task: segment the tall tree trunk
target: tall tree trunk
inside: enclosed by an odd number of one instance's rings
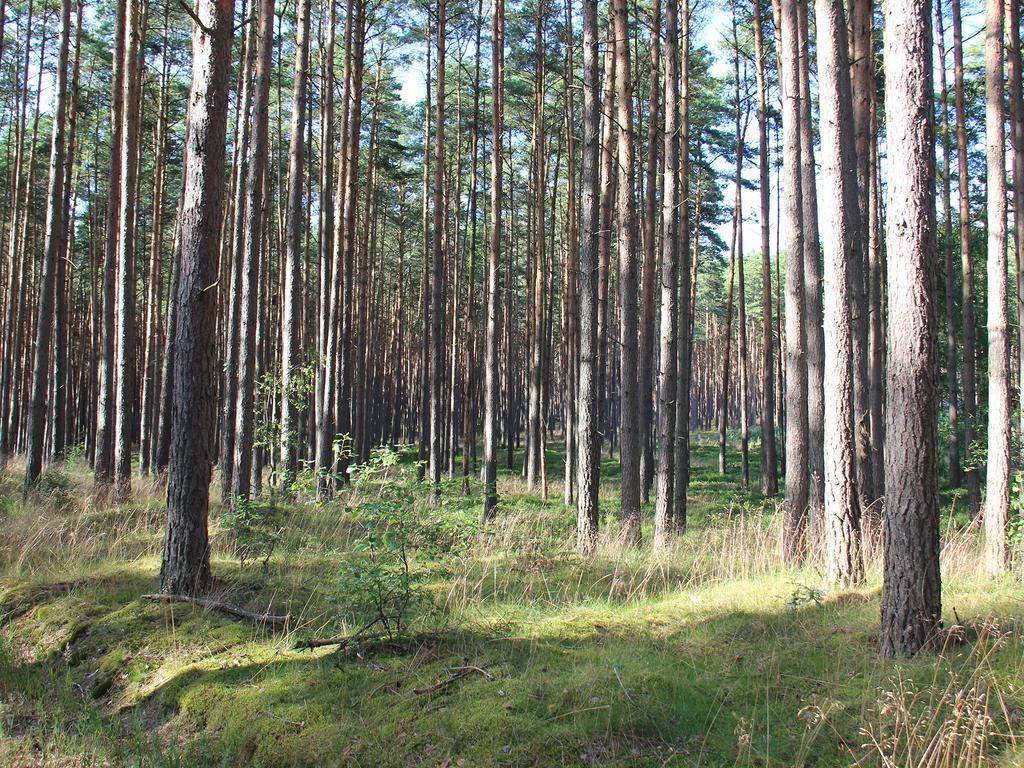
[[[238,98],[239,105],[237,113],[236,140],[234,150],[236,177],[232,210],[233,221],[228,272],[229,284],[227,294],[223,384],[222,389],[222,413],[219,454],[221,470],[222,501],[230,497],[233,486],[235,424],[237,416],[240,355],[240,314],[243,252],[245,248],[244,239],[245,194],[248,189],[250,132],[252,121],[250,115],[253,81],[253,71],[257,46],[255,37],[256,23],[250,22],[246,30],[244,62],[241,67],[241,91]],[[254,2],[253,15],[257,11]]]
[[[659,167],[659,75],[661,67],[660,31],[661,25],[661,0],[653,0],[651,7],[651,42],[648,107],[647,162],[646,170],[643,254],[641,277],[641,316],[639,346],[638,394],[639,400],[638,433],[641,455],[641,496],[644,502],[648,501],[654,473],[654,455],[652,439],[654,384],[654,355],[655,293],[657,214],[657,183]]]
[[[628,3],[624,0],[611,0],[614,23],[618,132],[618,235],[617,246],[619,273],[618,287],[620,316],[619,321],[620,368],[619,375],[621,498],[620,520],[623,540],[632,543],[640,541],[640,494],[637,373],[637,228],[633,165],[634,155],[633,96],[632,75],[630,67]]]
[[[802,209],[805,352],[807,373],[808,454],[809,470],[808,502],[812,525],[816,525],[823,505],[824,459],[824,347],[819,227],[818,223],[816,167],[814,156],[814,131],[811,108],[808,14],[808,1],[798,0],[800,95],[800,121],[801,203]]]
[[[690,252],[689,179],[690,172],[689,145],[690,0],[682,0],[679,38],[681,49],[679,57],[680,76],[679,109],[679,248],[678,255],[679,289],[677,305],[676,356],[676,404],[674,433],[673,514],[676,531],[685,532],[687,520],[687,493],[689,478],[690,381],[691,377],[691,341],[692,303],[690,299],[692,284],[689,257]],[[699,184],[695,213],[699,216]],[[696,254],[696,240],[693,247]]]
[[[859,584],[864,578],[860,536],[860,507],[857,490],[855,421],[851,373],[853,358],[850,264],[855,259],[859,225],[855,145],[852,131],[853,111],[846,27],[841,0],[815,0],[816,18],[823,185],[831,199],[826,211],[824,247],[825,259],[825,379],[828,383],[828,395],[825,399],[824,428],[825,461],[823,523],[827,578],[830,583],[845,586]]]
[[[956,310],[953,247],[951,196],[951,167],[950,134],[945,38],[942,3],[935,2],[939,49],[939,70],[942,128],[944,241],[943,246],[945,278],[946,356],[949,425],[950,429],[949,452],[949,486],[956,489],[961,483],[961,467],[959,443],[959,410],[957,369],[958,357],[956,335]]]
[[[1022,80],[1022,59],[1020,26],[1021,18],[1019,2],[1008,0],[1007,34],[1008,44],[1007,58],[1013,177],[1014,241],[1016,288],[1016,318],[1018,329],[1024,329],[1024,256],[1020,251],[1024,244],[1024,84]],[[1018,393],[1024,393],[1024,333],[1019,330],[1017,354]],[[1024,408],[1020,408],[1019,421],[1019,432],[1024,436]]]
[[[754,0],[754,12],[753,16],[758,102],[760,233],[762,288],[762,321],[761,404],[760,410],[761,442],[760,464],[761,474],[761,492],[769,498],[778,494],[778,485],[775,428],[775,393],[772,314],[770,236],[770,187],[767,120],[767,86],[765,72],[766,60],[763,29],[762,8],[760,0]]]
[[[27,432],[27,458],[24,487],[26,494],[35,487],[41,475],[46,421],[46,397],[48,388],[50,347],[53,328],[53,314],[56,262],[60,255],[65,230],[63,201],[65,149],[65,119],[67,95],[67,79],[71,18],[71,0],[62,0],[60,8],[59,42],[48,182],[47,186],[45,235],[41,273],[39,281],[39,297]]]
[[[583,0],[583,134],[581,184],[581,233],[579,263],[579,370],[577,424],[577,549],[584,553],[592,551],[596,543],[599,521],[598,490],[600,463],[599,367],[601,358],[597,328],[599,304],[598,296],[600,204],[600,151],[599,140],[601,116],[597,0]]]
[[[443,439],[442,386],[444,355],[443,323],[445,302],[444,267],[445,263],[446,227],[444,178],[445,170],[445,122],[446,10],[445,0],[437,0],[436,9],[436,126],[434,138],[435,164],[433,214],[431,279],[429,371],[430,445],[429,468],[433,502],[439,503],[441,475],[443,465],[442,444]]]
[[[281,350],[281,403],[280,414],[281,436],[282,487],[286,493],[298,469],[299,399],[293,381],[301,364],[302,292],[301,262],[302,258],[304,161],[305,157],[305,123],[309,52],[310,8],[311,0],[298,0],[296,29],[296,51],[290,132],[286,221],[286,243],[284,263]]]
[[[963,45],[960,6],[960,0],[953,0],[954,82],[957,134],[959,197],[960,241],[962,280],[963,369],[964,426],[966,458],[965,464],[968,493],[968,506],[972,515],[978,514],[981,503],[980,483],[975,444],[977,437],[977,386],[976,327],[974,300],[973,267],[971,249],[969,181],[963,63]]]
[[[260,276],[260,256],[263,245],[265,175],[267,174],[270,82],[272,65],[274,0],[260,0],[257,15],[255,73],[252,85],[253,95],[251,132],[244,194],[240,201],[244,203],[241,245],[239,303],[238,405],[232,427],[235,433],[233,441],[231,499],[248,499],[251,493],[253,450],[255,373],[257,355],[256,338]]]
[[[502,323],[499,287],[500,259],[502,243],[504,96],[504,0],[491,0],[492,22],[492,119],[490,228],[488,246],[487,275],[487,317],[485,351],[485,399],[483,459],[484,501],[483,519],[488,522],[496,516],[498,499],[496,480],[497,455],[499,434],[498,420],[499,398],[499,334]]]
[[[213,458],[213,430],[216,420],[216,292],[208,288],[216,280],[223,192],[223,178],[234,0],[200,0],[196,14],[202,25],[193,27],[193,80],[187,124],[183,206],[181,212],[181,260],[177,297],[179,313],[175,330],[174,393],[171,454],[168,490],[168,520],[159,585],[163,593],[196,594],[205,591],[211,584],[208,531],[209,488]]]
[[[939,543],[937,392],[938,368],[934,265],[935,244],[932,49],[929,0],[888,0],[885,6],[885,102],[887,106],[887,143],[890,167],[901,169],[889,179],[887,251],[891,260],[888,271],[889,318],[887,384],[885,543],[880,649],[886,656],[909,655],[941,642]]]
[[[114,482],[114,441],[115,359],[114,354],[116,330],[115,280],[117,273],[118,231],[118,214],[120,209],[121,177],[123,172],[120,149],[123,133],[125,50],[125,18],[128,6],[127,0],[117,0],[111,86],[111,117],[107,204],[105,226],[105,244],[102,287],[103,304],[102,349],[100,359],[96,433],[95,476],[97,484],[105,485]]]
[[[132,3],[125,17],[125,50],[122,141],[120,146],[121,190],[119,198],[117,249],[117,330],[115,342],[116,381],[114,447],[114,479],[115,493],[122,498],[131,494],[132,454],[135,435],[135,314],[136,308],[135,241],[139,119],[142,79],[142,38],[148,7],[147,3]]]
[[[665,110],[661,256],[662,266],[660,287],[661,313],[659,344],[657,451],[657,487],[654,522],[654,547],[661,548],[667,544],[672,527],[674,483],[674,440],[676,420],[678,320],[678,280],[680,208],[679,189],[680,153],[679,116],[679,45],[678,0],[665,0],[665,18],[666,42],[664,60],[664,98]],[[660,28],[654,33],[660,36]]]
[[[799,38],[799,4],[804,0],[781,0],[780,57],[781,70],[780,77],[783,98],[784,159],[782,183],[784,190],[782,211],[785,229],[786,277],[785,294],[786,396],[786,502],[783,550],[787,561],[798,561],[803,557],[805,546],[804,538],[808,501],[808,375],[805,345],[804,259],[796,256],[804,254],[803,212],[801,166],[801,140]]]
[[[1006,571],[1009,561],[1006,532],[1009,520],[1011,411],[1010,406],[1008,289],[1007,282],[1007,234],[1003,60],[1004,9],[1003,0],[986,0],[986,125],[987,189],[988,336],[989,350],[988,373],[988,436],[984,525],[987,569],[992,576]]]

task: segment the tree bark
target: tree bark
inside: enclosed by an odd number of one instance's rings
[[[184,200],[181,212],[181,260],[177,297],[179,313],[175,330],[174,393],[171,454],[168,490],[168,521],[161,569],[160,592],[196,596],[211,585],[208,531],[209,488],[214,451],[212,430],[216,420],[216,291],[210,288],[216,279],[223,191],[223,177],[234,0],[199,0],[197,15],[203,26],[193,26],[193,78],[187,127],[184,178]]]
[[[824,222],[825,290],[826,294],[824,324],[826,397],[824,403],[824,487],[823,526],[827,579],[832,584],[846,586],[858,585],[864,577],[860,535],[860,505],[857,492],[859,478],[855,461],[856,441],[852,378],[853,353],[850,266],[856,255],[859,222],[852,100],[846,25],[841,0],[815,0],[816,18],[823,186],[831,197]]]
[[[1007,272],[1007,231],[1003,60],[1004,9],[1003,0],[987,0],[985,61],[986,65],[987,250],[988,278],[988,431],[984,525],[987,570],[992,575],[1002,574],[1010,564],[1007,537],[1010,497],[1010,447],[1011,417],[1009,370],[1009,328]]]
[[[233,440],[231,499],[248,499],[251,493],[253,450],[255,375],[256,365],[256,334],[264,210],[264,192],[268,158],[269,105],[273,42],[274,0],[260,0],[257,16],[255,71],[253,85],[252,123],[244,195],[241,200],[244,204],[241,245],[239,301],[239,328],[238,403],[232,428],[235,433]]]
[[[890,167],[901,169],[889,179],[887,249],[890,260],[888,275],[889,317],[887,385],[885,544],[881,629],[881,652],[887,656],[909,655],[940,643],[941,611],[940,603],[937,404],[938,364],[934,264],[935,241],[932,46],[929,0],[888,0],[885,7],[885,100],[887,107],[887,143]]]
[[[60,256],[64,233],[64,208],[63,201],[65,149],[65,119],[67,95],[67,79],[71,18],[71,0],[62,0],[60,10],[58,59],[47,193],[45,236],[39,286],[38,310],[27,429],[27,458],[24,487],[26,495],[35,487],[41,475],[46,421],[46,398],[49,382],[49,362],[53,323],[54,290],[56,274],[56,261]]]
[[[977,388],[976,329],[972,256],[971,251],[969,180],[963,62],[963,46],[960,7],[960,0],[953,0],[954,82],[957,134],[961,267],[962,273],[963,372],[964,427],[966,458],[965,464],[968,494],[968,507],[973,516],[980,510],[981,500],[980,483],[975,444],[977,437]]]
[[[676,419],[677,363],[679,227],[680,211],[679,188],[680,156],[679,113],[679,45],[678,0],[665,0],[665,21],[666,41],[664,59],[664,94],[665,118],[663,138],[664,146],[661,259],[662,264],[660,284],[661,312],[659,339],[658,401],[656,494],[654,520],[654,546],[661,549],[667,544],[672,528],[674,481],[674,442]]]
[[[784,188],[782,212],[785,230],[786,278],[785,292],[786,404],[786,490],[783,552],[786,559],[792,562],[802,560],[805,549],[804,537],[808,502],[808,378],[805,344],[804,281],[804,245],[801,166],[799,40],[799,0],[781,0],[780,56],[783,109],[784,156],[782,184]]]
[[[754,0],[754,12],[753,17],[758,101],[759,175],[761,269],[762,277],[762,339],[760,424],[761,428],[760,466],[761,472],[761,492],[767,497],[774,497],[778,492],[778,483],[775,426],[775,405],[776,399],[774,373],[770,227],[770,184],[767,125],[767,85],[765,73],[766,62],[761,2]]]
[[[621,494],[620,524],[623,541],[636,544],[640,539],[640,494],[637,371],[637,274],[636,251],[637,229],[633,161],[634,157],[633,92],[630,64],[628,3],[624,0],[611,0],[614,23],[618,132],[618,178],[617,207],[618,211],[619,321],[620,368],[619,377]]]

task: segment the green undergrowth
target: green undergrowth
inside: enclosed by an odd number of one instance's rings
[[[359,501],[345,495],[325,506],[280,501],[283,532],[269,559],[240,565],[218,514],[212,523],[216,585],[211,598],[259,613],[288,614],[288,623],[275,629],[188,604],[144,600],[157,587],[162,521],[158,487],[140,486],[132,503],[113,504],[90,498],[84,468],[71,468],[44,497],[20,502],[14,467],[0,481],[0,765],[277,766],[722,766],[929,765],[925,740],[954,745],[960,759],[948,765],[1024,765],[1024,642],[1019,638],[1024,592],[1016,580],[986,581],[971,565],[976,541],[953,537],[944,552],[946,625],[956,628],[940,654],[893,662],[876,652],[880,594],[876,546],[867,546],[869,584],[848,592],[827,591],[814,561],[797,570],[777,562],[778,517],[773,503],[738,488],[738,471],[719,477],[716,446],[696,441],[689,532],[664,555],[622,548],[609,536],[587,560],[572,549],[572,512],[562,505],[561,456],[549,458],[549,500],[527,492],[515,469],[501,474],[502,518],[486,530],[477,525],[478,505],[451,485],[439,510],[430,510],[420,489],[413,504],[449,535],[415,560],[416,610],[400,632],[371,632],[347,648],[296,649],[307,638],[353,634],[359,627],[338,614],[338,568],[359,550]],[[615,477],[601,489],[605,526],[615,527]]]

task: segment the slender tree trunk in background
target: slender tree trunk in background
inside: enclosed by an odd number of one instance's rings
[[[244,194],[248,190],[250,129],[252,124],[251,111],[254,66],[256,50],[256,23],[250,22],[246,30],[245,49],[238,117],[240,125],[236,126],[235,166],[237,176],[234,189],[232,239],[230,250],[230,277],[225,335],[222,416],[220,434],[221,495],[224,502],[231,496],[233,485],[235,425],[238,407],[238,387],[241,339],[240,314],[243,252],[245,248],[244,237],[244,220],[246,205]]]
[[[597,388],[600,378],[598,372],[601,357],[597,330],[599,303],[598,295],[600,204],[600,152],[599,139],[601,116],[597,0],[583,0],[583,134],[581,184],[581,233],[579,263],[579,370],[577,424],[577,550],[586,553],[591,552],[596,544],[599,521],[598,499],[600,435],[599,392]]]
[[[94,465],[96,483],[102,485],[113,483],[114,476],[114,437],[115,359],[114,355],[116,328],[115,279],[117,274],[118,232],[122,168],[120,147],[122,142],[123,130],[125,59],[125,18],[128,6],[127,0],[117,0],[112,68],[110,146],[108,174],[108,192],[105,225],[105,244],[102,289],[103,304],[102,347],[98,377],[99,381],[97,407],[96,446]]]
[[[161,64],[154,143],[155,163],[153,184],[152,223],[150,234],[149,284],[146,291],[148,295],[145,319],[145,337],[143,346],[141,414],[139,433],[139,477],[147,477],[152,470],[157,398],[159,387],[159,375],[157,347],[159,340],[160,317],[162,309],[164,216],[166,190],[168,102],[168,91],[170,74],[169,57]],[[169,6],[164,6],[163,26],[161,45],[167,47],[170,33]]]
[[[240,243],[242,250],[240,261],[239,314],[238,406],[235,412],[233,448],[230,499],[248,499],[251,493],[253,449],[255,376],[257,350],[256,345],[257,307],[260,279],[260,257],[263,240],[264,177],[267,173],[270,85],[272,70],[274,0],[259,0],[256,38],[252,41],[256,46],[251,129],[244,194],[240,199],[244,205]]]
[[[987,569],[991,575],[1002,574],[1009,565],[1006,531],[1009,522],[1011,405],[1010,400],[1008,292],[1007,279],[1007,235],[1004,98],[1003,94],[1004,28],[1004,0],[987,0],[985,61],[986,65],[987,250],[988,275],[988,436],[984,525]]]
[[[654,356],[655,294],[657,211],[657,183],[659,167],[659,77],[661,66],[660,30],[661,26],[661,0],[653,0],[651,7],[651,57],[649,78],[647,154],[643,250],[641,281],[641,316],[639,346],[638,392],[639,398],[638,430],[641,455],[641,497],[646,504],[649,499],[654,473],[654,453],[652,439],[654,380]]]
[[[286,221],[286,235],[283,283],[283,299],[281,347],[281,403],[280,414],[281,436],[282,487],[287,493],[298,467],[299,410],[300,405],[293,381],[301,364],[302,294],[301,275],[303,220],[303,191],[304,181],[306,96],[308,79],[310,13],[311,0],[298,0],[297,11],[296,54],[290,132]]]
[[[54,289],[56,280],[56,260],[60,258],[65,228],[63,199],[64,195],[65,127],[67,92],[67,76],[71,19],[71,0],[62,0],[60,10],[58,56],[54,104],[54,112],[46,203],[45,237],[39,286],[38,310],[27,431],[27,458],[24,487],[26,495],[35,487],[41,475],[46,421],[46,398],[48,389],[50,348],[53,326]]]
[[[971,248],[969,185],[965,96],[964,91],[963,52],[960,0],[953,0],[954,82],[957,134],[959,197],[960,240],[962,281],[963,362],[963,394],[964,406],[965,458],[969,510],[973,516],[980,510],[981,498],[978,459],[975,448],[978,421],[976,380],[977,368],[973,272]]]
[[[1020,6],[1017,0],[1008,0],[1007,37],[1008,44],[1007,59],[1013,178],[1012,194],[1014,214],[1014,226],[1013,233],[1015,260],[1016,318],[1018,329],[1024,329],[1024,258],[1020,252],[1024,244],[1024,85],[1022,81],[1022,60],[1020,22]],[[1018,331],[1017,359],[1018,393],[1024,393],[1024,333]],[[1024,408],[1020,408],[1019,425],[1020,434],[1024,435]]]
[[[768,497],[774,497],[778,492],[777,462],[775,432],[775,395],[771,282],[770,231],[770,185],[767,124],[767,87],[765,73],[765,58],[762,10],[761,0],[754,0],[753,19],[758,100],[757,113],[759,145],[759,181],[762,294],[761,298],[762,308],[761,406],[759,411],[761,432],[760,462],[761,492]]]
[[[852,119],[855,147],[854,164],[858,194],[855,248],[850,260],[851,280],[852,319],[855,325],[854,346],[854,388],[856,419],[858,489],[862,508],[866,510],[882,495],[883,489],[875,488],[873,462],[876,447],[872,443],[871,391],[873,374],[882,375],[872,364],[871,322],[874,311],[871,299],[880,295],[869,285],[873,275],[868,268],[868,247],[870,235],[872,166],[871,97],[874,91],[872,39],[873,15],[872,0],[853,0],[849,5],[849,22],[848,57],[852,89]]]
[[[734,310],[734,291],[737,255],[737,243],[738,231],[741,225],[739,218],[739,201],[741,194],[737,183],[732,220],[732,231],[730,241],[729,269],[725,307],[725,324],[721,358],[721,377],[719,383],[717,415],[718,427],[718,470],[720,475],[725,475],[727,470],[727,435],[730,392],[732,337],[732,321]]]
[[[961,466],[959,444],[959,412],[957,368],[956,311],[953,247],[951,196],[951,169],[950,133],[946,63],[945,32],[943,18],[942,2],[935,2],[939,49],[939,72],[942,130],[944,238],[943,247],[945,279],[946,355],[949,429],[949,486],[956,489],[961,483]]]
[[[678,0],[665,0],[665,22],[666,40],[664,60],[664,94],[665,116],[663,140],[664,146],[661,259],[662,264],[660,286],[661,312],[659,339],[659,366],[657,388],[658,397],[656,451],[657,468],[654,522],[654,545],[656,549],[666,547],[672,528],[674,481],[674,444],[677,388],[676,373],[677,362],[679,230],[680,214],[679,181],[680,160],[679,109],[679,45]]]
[[[78,0],[74,33],[74,50],[70,88],[67,94],[66,121],[67,137],[63,173],[61,209],[61,240],[55,265],[54,310],[54,340],[51,357],[53,368],[52,373],[53,395],[49,410],[50,428],[49,461],[62,462],[65,457],[68,423],[69,371],[68,360],[73,340],[69,331],[69,292],[68,265],[73,265],[74,235],[71,214],[74,199],[76,150],[82,19],[84,0]],[[0,21],[0,48],[2,48],[2,21]],[[4,11],[0,1],[0,15]]]
[[[327,348],[332,328],[332,291],[336,277],[333,272],[336,189],[335,146],[335,61],[337,14],[337,0],[324,0],[321,6],[322,13],[326,13],[326,20],[321,15],[321,124],[319,242],[319,282],[317,328],[316,390],[313,415],[315,429],[314,466],[316,471],[318,498],[322,498],[330,485],[329,471],[333,449],[333,405],[325,398],[326,371],[334,366],[335,361],[327,357]],[[326,23],[327,29],[325,43],[323,27]]]
[[[735,61],[736,99],[735,119],[736,123],[736,205],[735,214],[737,226],[735,233],[735,256],[737,269],[738,309],[737,317],[738,331],[739,409],[741,440],[741,484],[744,489],[749,488],[749,437],[748,400],[749,360],[747,339],[746,294],[745,289],[743,233],[742,176],[745,147],[744,139],[749,116],[749,108],[741,122],[741,80],[739,63],[740,59],[735,2],[732,3],[733,26],[733,46],[736,52]]]
[[[430,440],[429,467],[432,501],[439,504],[441,475],[443,465],[442,446],[443,437],[442,388],[444,357],[443,321],[445,306],[445,230],[446,226],[444,177],[445,173],[445,119],[446,9],[445,0],[436,0],[436,19],[436,126],[434,138],[435,161],[432,244],[429,363],[430,378],[429,417]]]
[[[620,365],[619,378],[621,495],[620,523],[622,528],[621,535],[624,541],[635,544],[640,541],[640,494],[637,373],[637,276],[636,250],[637,229],[633,166],[634,150],[632,86],[632,75],[630,67],[628,3],[624,0],[611,0],[614,23],[618,130],[618,237],[617,247],[619,271],[618,291],[620,312],[619,325]]]
[[[824,343],[819,228],[818,223],[816,167],[814,157],[814,129],[812,120],[809,63],[808,0],[798,0],[799,47],[801,202],[802,209],[805,346],[807,375],[808,451],[809,470],[808,503],[812,526],[817,526],[823,503],[824,457]],[[788,333],[789,310],[787,306],[787,339]]]
[[[489,233],[487,271],[487,316],[485,350],[484,382],[485,386],[483,456],[484,505],[483,516],[485,522],[493,520],[497,513],[497,496],[496,473],[499,430],[498,424],[499,396],[499,332],[502,324],[499,279],[503,226],[502,210],[503,202],[503,165],[502,138],[504,129],[504,0],[491,0],[492,20],[492,125],[490,211],[491,224]]]
[[[677,254],[679,279],[676,338],[676,397],[673,457],[673,515],[676,531],[685,532],[687,522],[687,493],[689,478],[690,379],[691,375],[691,326],[692,322],[690,253],[689,178],[690,171],[689,148],[690,0],[682,0],[679,39],[680,50],[679,59],[680,74],[679,109],[679,249]],[[699,213],[699,201],[694,210]]]
[[[430,201],[430,175],[431,117],[432,69],[431,65],[432,49],[431,41],[432,29],[428,21],[425,35],[426,61],[424,123],[424,151],[421,194],[422,263],[421,278],[421,330],[422,344],[420,368],[418,463],[417,477],[423,481],[429,461],[430,407],[432,388],[430,375],[431,365],[431,338],[432,330],[431,309],[432,295],[430,290],[431,264],[430,214],[428,209]],[[511,290],[506,290],[507,300],[511,298]],[[512,463],[510,439],[509,468]]]
[[[172,420],[174,360],[178,306],[176,298],[180,271],[180,215],[183,205],[183,197],[179,201],[171,253],[171,273],[168,291],[168,305],[166,323],[166,332],[161,377],[162,385],[160,395],[156,447],[154,453],[154,472],[164,479],[169,462]]]
[[[476,337],[475,324],[475,273],[477,242],[477,208],[478,160],[480,125],[481,47],[482,11],[482,0],[477,0],[476,31],[473,87],[473,108],[471,144],[471,158],[469,218],[470,236],[468,244],[469,252],[469,269],[467,298],[464,316],[465,358],[462,375],[462,472],[463,478],[462,495],[468,497],[470,493],[470,461],[475,437],[472,392],[473,379],[472,372],[475,366],[474,346]]]
[[[608,412],[608,374],[610,353],[609,342],[610,306],[609,295],[614,194],[615,190],[615,124],[616,76],[614,34],[611,29],[613,22],[610,14],[608,40],[605,47],[602,97],[600,105],[602,116],[600,143],[600,199],[598,289],[598,346],[600,358],[598,362],[598,407],[600,423],[597,461],[600,461],[601,446],[604,440],[610,438],[611,428]]]
[[[181,262],[176,300],[179,306],[176,332],[172,440],[168,488],[168,522],[161,569],[160,589],[162,593],[195,595],[207,590],[211,583],[208,531],[209,488],[214,449],[212,431],[216,421],[216,291],[207,288],[216,281],[224,178],[224,161],[234,0],[200,0],[196,13],[204,27],[193,27],[193,79],[186,137],[183,204],[181,212]]]
[[[565,351],[563,367],[563,384],[565,451],[563,502],[568,507],[575,504],[577,460],[577,422],[579,364],[579,288],[580,212],[579,208],[576,136],[576,72],[574,60],[574,33],[571,0],[565,0],[565,52],[563,86],[566,92],[564,115],[567,166],[566,180],[567,216],[567,241],[564,248],[565,252],[563,302],[563,347]]]
[[[135,246],[136,198],[137,193],[139,116],[142,85],[142,39],[148,4],[133,2],[125,16],[125,50],[122,139],[120,148],[121,188],[119,199],[117,250],[117,330],[115,342],[116,377],[114,447],[114,486],[116,496],[124,498],[131,494],[132,454],[134,435],[136,304]]]
[[[881,650],[886,657],[909,655],[941,643],[941,599],[939,560],[938,433],[938,363],[934,257],[935,250],[933,89],[930,0],[887,0],[885,7],[885,98],[887,117],[887,145],[890,167],[902,169],[889,179],[887,250],[889,255],[888,288],[887,420],[884,576],[881,621]]]
[[[815,0],[817,38],[822,170],[822,186],[830,197],[824,222],[825,284],[826,299],[824,303],[825,377],[828,389],[824,412],[825,473],[822,530],[824,537],[827,580],[832,584],[844,586],[858,585],[864,578],[860,533],[860,506],[857,490],[855,427],[851,373],[853,354],[850,265],[856,254],[859,220],[852,98],[846,27],[841,0]]]
[[[528,405],[526,473],[527,491],[534,491],[541,480],[542,458],[542,442],[541,437],[544,408],[542,393],[543,387],[543,330],[545,326],[544,297],[545,244],[544,229],[544,205],[547,174],[544,123],[545,74],[546,70],[542,21],[544,2],[537,4],[535,19],[534,42],[534,94],[533,125],[531,136],[532,192],[528,195],[532,203],[532,225],[531,264],[527,325],[531,341],[528,380]]]
[[[808,376],[805,344],[804,285],[804,243],[801,165],[801,140],[799,38],[799,0],[781,0],[780,59],[781,69],[780,78],[783,97],[784,159],[782,181],[784,189],[782,214],[785,230],[786,276],[785,294],[786,396],[786,499],[783,549],[785,558],[790,562],[802,560],[805,549],[805,534],[808,500]]]
[[[16,106],[17,116],[14,128],[15,154],[11,179],[11,191],[8,242],[7,300],[4,315],[4,333],[2,339],[2,358],[0,362],[0,467],[5,464],[10,453],[16,449],[17,436],[13,433],[12,414],[12,404],[15,388],[15,371],[18,354],[17,336],[15,329],[18,319],[19,297],[22,291],[22,270],[19,260],[18,224],[23,206],[21,193],[26,151],[24,136],[26,128],[29,74],[34,3],[29,0],[26,17],[24,60],[20,73],[21,87],[16,92]]]

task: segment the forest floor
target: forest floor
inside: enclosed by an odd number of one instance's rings
[[[432,509],[407,463],[381,468],[377,480],[324,505],[276,503],[267,539],[251,538],[250,560],[239,564],[239,522],[213,511],[213,598],[258,613],[289,614],[285,626],[256,623],[189,604],[158,603],[142,597],[157,590],[165,514],[158,489],[137,481],[132,503],[100,504],[89,496],[91,481],[81,460],[45,477],[41,497],[22,503],[17,463],[0,476],[0,765],[269,766],[655,766],[1024,765],[1024,586],[1013,577],[993,582],[981,576],[978,535],[946,497],[943,559],[944,617],[951,634],[941,654],[908,661],[886,661],[877,653],[880,583],[879,537],[867,525],[868,584],[853,591],[828,592],[814,559],[798,570],[778,560],[780,517],[775,503],[739,489],[738,453],[730,453],[732,473],[719,477],[713,440],[697,438],[690,498],[690,529],[664,554],[621,547],[609,535],[592,559],[581,559],[572,548],[573,513],[562,504],[559,450],[549,454],[551,500],[527,493],[517,471],[500,475],[501,517],[485,531],[478,525],[479,497],[460,499],[458,481],[446,490],[440,510]],[[355,634],[373,614],[374,595],[413,597],[394,610],[406,620],[389,635],[378,624],[346,647],[296,648],[308,638]],[[616,463],[606,462],[602,490],[603,528],[615,529]],[[366,525],[384,516],[392,523],[390,538],[373,539]],[[251,558],[267,540],[275,544],[267,564]],[[388,558],[407,557],[409,577]]]

